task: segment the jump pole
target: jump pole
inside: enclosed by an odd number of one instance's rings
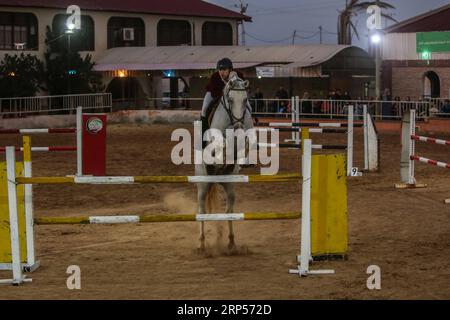
[[[40,266],[40,262],[36,260],[34,241],[35,241],[34,232],[34,221],[33,217],[34,213],[33,204],[33,187],[30,183],[30,185],[24,185],[25,214],[26,236],[27,258],[26,263],[24,267],[25,271],[32,272],[36,270]],[[32,176],[31,144],[31,138],[28,136],[23,136],[23,150],[24,172],[24,177],[31,178]]]
[[[292,96],[291,99],[291,121],[292,123],[296,122],[296,119],[299,118],[298,114],[297,97]],[[296,131],[292,131],[291,135],[291,139],[286,139],[283,141],[288,142],[294,142],[298,143],[299,136],[298,135]]]
[[[77,144],[77,176],[82,176],[83,174],[83,158],[82,151],[83,153],[82,143],[83,145],[82,138],[83,134],[82,129],[83,124],[82,113],[82,107],[77,107],[76,114]]]
[[[302,201],[301,210],[302,214],[301,221],[301,236],[300,247],[301,251],[299,256],[297,258],[299,265],[297,269],[290,269],[289,274],[298,274],[300,277],[309,275],[320,274],[334,274],[335,270],[309,270],[309,262],[312,261],[311,248],[311,183],[312,161],[312,143],[311,139],[306,139],[303,141],[302,170],[302,174],[303,178],[302,183]]]
[[[369,143],[368,124],[367,105],[363,105],[363,114],[364,142],[364,169],[365,171],[369,171]]]
[[[299,219],[302,215],[298,212],[276,213],[265,212],[267,213],[231,213],[197,214],[183,214],[157,215],[159,214],[139,216],[140,215],[118,216],[90,216],[68,217],[39,217],[34,220],[36,225],[67,225],[90,224],[121,224],[144,223],[180,222],[197,221],[244,221],[267,220],[284,220]]]
[[[6,150],[8,189],[9,213],[10,236],[11,240],[12,271],[13,279],[8,279],[0,280],[0,284],[8,284],[19,285],[25,282],[30,282],[33,280],[23,275],[21,260],[20,249],[19,229],[18,220],[18,205],[17,192],[15,183],[16,177],[15,168],[16,164],[15,153],[15,147],[7,147]]]

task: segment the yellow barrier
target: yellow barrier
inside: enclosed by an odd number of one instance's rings
[[[140,216],[138,221],[135,223],[147,223],[170,222],[174,222],[197,221],[196,214],[176,214],[172,215],[148,215]],[[58,225],[67,224],[71,225],[82,224],[90,224],[90,216],[81,216],[79,217],[45,217],[35,218],[34,221],[36,225]],[[302,216],[299,212],[277,213],[272,213],[244,213],[244,220],[287,220],[298,219]]]
[[[346,158],[345,154],[335,154],[331,155],[313,155],[312,160],[311,210],[311,231],[312,255],[315,260],[330,259],[346,259],[348,250],[348,228],[347,187]]]
[[[79,181],[74,177],[35,177],[29,178],[19,177],[15,180],[19,184],[94,184],[96,178],[109,178],[107,177],[93,177],[91,183],[88,178],[84,181]],[[188,183],[190,176],[131,176],[129,177],[126,176],[122,177],[110,177],[113,178],[130,178],[129,184],[135,183],[137,184],[160,183]],[[248,178],[248,182],[254,183],[271,182],[293,182],[301,180],[301,174],[281,174],[279,175],[256,175],[244,176]],[[114,184],[114,182],[104,182],[104,184]],[[213,177],[211,176],[203,176],[206,177]]]

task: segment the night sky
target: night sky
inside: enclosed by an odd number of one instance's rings
[[[336,35],[338,10],[344,8],[346,0],[243,0],[244,5],[248,3],[247,14],[253,18],[253,23],[245,23],[246,33],[246,45],[292,44],[293,30],[297,30],[295,44],[319,43],[319,26],[322,25],[324,31],[323,36],[323,43],[337,44],[337,35]],[[444,5],[449,4],[449,0],[386,0],[395,6],[396,10],[386,11],[399,21],[402,21],[413,16],[432,10]],[[368,43],[366,24],[367,16],[364,12],[355,17],[360,33],[360,40],[354,38],[354,44],[366,48]],[[239,0],[210,0],[206,2],[213,3],[232,10],[239,11],[234,5],[239,4]],[[383,26],[387,23],[383,20]]]

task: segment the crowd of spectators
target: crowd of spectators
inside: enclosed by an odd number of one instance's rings
[[[372,114],[380,114],[385,120],[401,118],[405,111],[410,109],[419,108],[424,106],[427,111],[428,115],[437,113],[441,116],[446,116],[450,117],[450,100],[430,100],[420,99],[413,101],[410,96],[402,97],[397,96],[393,97],[389,88],[382,92],[380,99],[376,100],[375,97],[352,97],[349,92],[338,89],[334,90],[330,90],[325,97],[317,97],[306,91],[301,97],[300,102],[300,113],[306,115],[310,114],[319,116],[329,114],[347,114],[349,105],[354,105],[355,116],[359,116],[363,114],[363,106],[367,104],[368,112]],[[256,112],[281,113],[287,113],[291,112],[291,103],[289,94],[283,86],[280,86],[273,96],[268,100],[264,100],[264,95],[258,87],[251,96],[251,104]]]

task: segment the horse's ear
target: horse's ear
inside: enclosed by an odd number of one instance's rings
[[[246,89],[249,88],[250,83],[249,80],[245,80],[244,83]]]

